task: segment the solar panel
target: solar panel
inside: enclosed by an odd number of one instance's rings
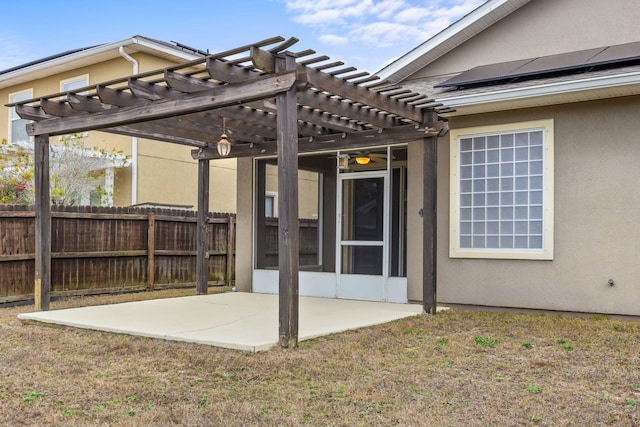
[[[523,60],[480,66],[473,68],[434,86],[435,87],[448,87],[478,85],[485,83],[495,83],[519,78],[540,76],[545,74],[571,71],[595,67],[610,66],[631,61],[640,60],[640,41],[621,45],[590,49]]]
[[[640,42],[631,43],[607,47],[599,54],[587,61],[587,64],[596,64],[618,62],[640,58]]]
[[[506,75],[511,77],[518,76],[533,75],[545,72],[572,69],[580,66],[597,54],[603,51],[603,47],[596,49],[592,49],[555,55],[540,57]]]
[[[463,84],[476,84],[494,80],[496,76],[500,76],[505,75],[514,70],[532,61],[531,59],[526,59],[482,66],[479,66],[458,75],[434,87],[440,87],[455,86]]]

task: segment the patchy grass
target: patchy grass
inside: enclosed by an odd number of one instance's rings
[[[33,307],[0,308],[0,425],[291,425],[351,425],[358,426],[381,425],[554,425],[640,425],[640,323],[597,318],[567,318],[559,316],[476,312],[452,310],[433,316],[419,316],[373,327],[302,342],[298,348],[253,354],[193,344],[166,341],[17,321],[17,313],[32,311]],[[191,289],[125,295],[89,297],[51,303],[53,309],[194,294]]]

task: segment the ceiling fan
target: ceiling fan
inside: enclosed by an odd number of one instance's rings
[[[348,169],[349,165],[353,165],[355,164],[364,166],[365,165],[373,164],[377,165],[384,164],[386,165],[387,159],[387,153],[372,153],[368,151],[357,151],[355,152],[341,153],[338,157],[338,163],[340,168],[344,169]]]

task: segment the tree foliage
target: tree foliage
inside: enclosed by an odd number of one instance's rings
[[[6,139],[0,140],[0,203],[5,204],[29,204],[33,203],[33,187],[34,171],[33,156],[26,149],[21,146],[8,143]]]
[[[104,160],[117,153],[95,148],[85,148],[85,138],[83,134],[73,134],[61,137],[61,145],[50,145],[50,191],[52,203],[60,205],[76,205],[87,204],[93,195],[95,203],[102,204],[107,199],[108,193],[104,187]],[[35,192],[34,185],[34,163],[32,151],[23,145],[10,144],[4,138],[0,144],[0,204],[33,204]]]

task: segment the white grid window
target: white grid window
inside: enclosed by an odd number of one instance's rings
[[[452,173],[452,211],[455,215],[452,236],[452,256],[524,258],[532,254],[534,258],[549,258],[552,246],[549,222],[552,202],[549,172],[552,161],[552,143],[547,127],[539,127],[460,135],[452,139],[453,156],[456,160],[451,166],[456,168]]]

